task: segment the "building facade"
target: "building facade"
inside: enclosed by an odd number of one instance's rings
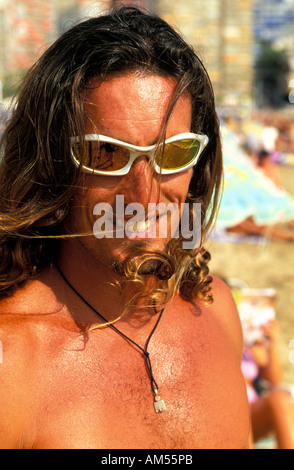
[[[158,0],[157,5],[158,13],[172,24],[178,26],[186,38],[193,46],[203,59],[211,77],[218,101],[233,104],[250,102],[252,94],[253,66],[252,59],[253,38],[252,33],[252,0],[238,0],[237,2],[229,0],[186,0],[181,2],[166,0]]]
[[[5,86],[13,88],[17,86],[17,81],[31,66],[51,41],[53,36],[55,17],[53,3],[34,0],[20,0],[13,2],[6,0],[0,0],[0,78],[5,92]]]
[[[257,55],[259,51],[258,44],[263,40],[271,42],[277,49],[283,49],[287,51],[289,63],[291,70],[291,75],[294,79],[294,0],[254,0],[254,7],[253,11],[254,23],[253,22],[255,43],[254,55]]]

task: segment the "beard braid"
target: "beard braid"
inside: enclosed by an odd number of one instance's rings
[[[112,259],[111,266],[114,273],[126,278],[141,276],[154,275],[162,278],[163,267],[169,257],[167,254],[167,244],[163,251],[152,250],[148,249],[148,241],[141,241],[137,242],[133,241],[131,245],[126,244],[128,255],[122,260]]]
[[[144,262],[140,267],[138,271],[138,275],[155,275],[159,272],[162,265],[162,262],[156,259],[148,259],[150,260]],[[122,261],[113,260],[112,263],[112,269],[116,275],[117,274],[118,274],[122,276],[125,276],[125,263],[126,262]]]
[[[127,286],[129,282],[133,282],[136,287],[136,293],[128,304],[126,310],[134,307],[134,316],[138,308],[140,302],[145,299],[143,309],[143,311],[149,310],[148,317],[150,313],[155,314],[160,312],[167,302],[169,298],[168,280],[175,274],[175,265],[169,258],[166,252],[154,252],[143,250],[141,246],[141,250],[137,250],[122,261],[118,260],[112,260],[112,269],[114,273],[119,275],[122,279],[114,283],[122,290]],[[140,316],[143,314],[140,309]]]

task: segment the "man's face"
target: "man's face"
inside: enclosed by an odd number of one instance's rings
[[[159,217],[153,224],[157,230],[157,237],[150,237],[147,230],[143,230],[140,224],[140,233],[124,234],[124,238],[117,238],[115,231],[130,219],[131,215],[117,215],[116,196],[123,197],[124,205],[139,203],[145,210],[147,219],[149,203],[175,204],[178,208],[185,201],[192,175],[192,169],[174,175],[159,175],[153,172],[148,162],[148,157],[142,153],[134,162],[128,174],[121,176],[83,175],[82,188],[77,192],[65,225],[68,232],[79,233],[90,232],[90,236],[77,239],[81,246],[97,260],[110,267],[114,262],[120,262],[137,246],[144,247],[148,250],[164,250],[168,239],[158,234]],[[157,143],[160,136],[167,111],[176,84],[173,79],[150,75],[146,76],[128,74],[123,76],[109,78],[100,85],[97,79],[91,79],[84,95],[84,102],[86,134],[99,134],[110,137],[138,146],[146,147]],[[185,132],[190,132],[191,122],[191,100],[189,94],[180,97],[168,123],[166,134],[166,138]],[[92,209],[100,203],[105,203],[112,208],[114,227],[113,238],[105,238],[97,239],[93,234],[93,228],[97,218]]]

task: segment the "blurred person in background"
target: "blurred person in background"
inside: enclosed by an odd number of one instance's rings
[[[253,438],[255,442],[271,434],[275,437],[279,449],[294,449],[293,432],[293,423],[291,420],[290,408],[293,406],[289,392],[282,388],[283,370],[278,349],[277,341],[279,333],[279,326],[276,319],[272,319],[266,324],[262,326],[262,336],[254,341],[253,345],[246,345],[246,334],[245,337],[245,347],[242,364],[242,370],[246,381],[248,397],[251,411]]]

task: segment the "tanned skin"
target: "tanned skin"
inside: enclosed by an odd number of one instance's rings
[[[250,422],[245,383],[240,368],[242,356],[242,334],[239,317],[231,293],[222,281],[214,279],[212,284],[213,304],[209,306],[197,300],[189,303],[177,295],[168,303],[148,347],[154,376],[167,409],[158,415],[153,408],[154,397],[142,352],[109,327],[90,328],[104,323],[97,314],[78,297],[52,265],[0,303],[0,336],[3,358],[0,368],[0,448],[71,449],[77,448],[164,449],[226,448],[248,448]],[[86,129],[141,146],[151,145],[157,141],[175,83],[167,77],[129,75],[108,79],[98,88],[92,87],[85,93]],[[120,276],[112,271],[113,260],[122,261],[134,240],[129,240],[123,246],[121,239],[97,239],[90,237],[65,240],[60,243],[58,265],[66,277],[91,305],[109,320],[113,320],[120,315],[126,302],[134,293],[135,288],[130,286],[122,293],[109,283]],[[93,204],[103,201],[113,205],[116,194],[124,194],[127,203],[134,201],[144,204],[158,199],[158,184],[149,185],[153,176],[146,158],[143,154],[135,162],[129,173],[122,177],[85,176],[64,226],[68,232],[91,230],[93,226]],[[158,317],[140,304],[137,312],[128,312],[115,326],[143,347]],[[185,200],[193,170],[188,170],[177,175],[163,176],[161,181],[160,200],[179,204]],[[191,130],[191,101],[188,95],[182,95],[168,124],[167,137]],[[166,240],[153,239],[150,248],[164,249]],[[154,282],[150,274],[148,283]]]

